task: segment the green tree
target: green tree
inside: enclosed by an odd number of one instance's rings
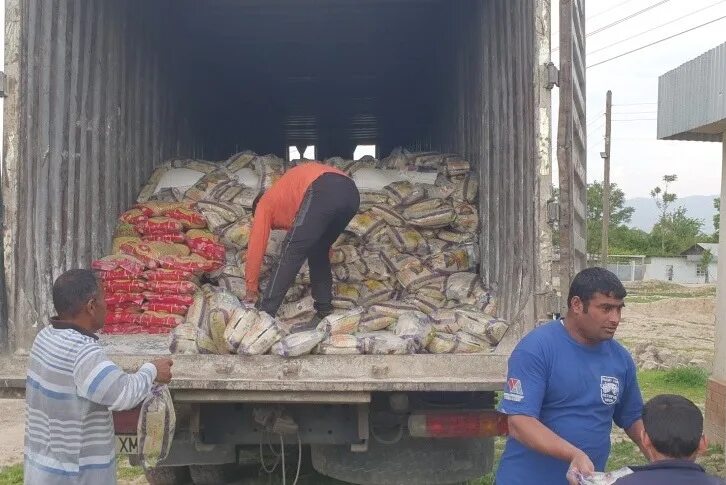
[[[703,224],[701,220],[688,217],[686,213],[686,209],[682,207],[678,208],[670,212],[655,225],[651,232],[651,236],[652,242],[649,254],[653,255],[657,254],[664,255],[677,255],[697,242],[704,237],[700,231]]]
[[[709,283],[709,265],[713,262],[714,256],[710,250],[706,249],[702,254],[700,265],[703,269],[705,278],[705,283]]]
[[[677,194],[669,192],[669,185],[677,180],[677,174],[663,175],[664,188],[657,186],[651,190],[650,194],[660,212],[659,224],[664,223],[670,214],[669,209],[672,204],[677,200]],[[663,230],[668,226],[664,224],[661,228],[660,235],[661,233],[661,253],[666,254],[665,242]]]
[[[603,183],[596,181],[588,185],[587,190],[587,245],[588,253],[593,254],[597,254],[601,252],[602,238],[603,210]],[[619,231],[614,230],[630,222],[635,208],[625,206],[625,194],[615,183],[611,183],[609,196],[610,202],[609,239],[609,249],[615,246],[613,243],[618,242],[617,235],[624,235],[626,228]]]

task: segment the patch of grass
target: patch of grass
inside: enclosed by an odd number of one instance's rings
[[[611,447],[611,452],[606,467],[606,471],[616,470],[627,466],[647,464],[647,460],[642,454],[637,446],[630,440],[617,443],[613,443]]]
[[[117,456],[117,479],[123,479],[132,480],[145,475],[142,467],[138,466],[131,466],[126,459]]]
[[[17,465],[13,465],[8,467],[0,468],[0,485],[23,485],[23,467],[22,463]]]
[[[643,370],[638,373],[638,379],[644,400],[647,400],[659,394],[677,394],[682,395],[697,404],[701,405],[705,402],[706,386],[708,378],[708,372],[702,368],[694,367],[684,367],[663,371],[653,371]]]
[[[650,303],[663,300],[669,297],[664,296],[652,295],[647,296],[643,295],[644,296],[635,295],[637,296],[632,296],[628,295],[626,302],[629,303]]]

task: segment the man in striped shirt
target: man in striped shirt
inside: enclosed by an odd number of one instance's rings
[[[53,288],[53,302],[58,315],[36,337],[30,353],[26,384],[26,414],[24,478],[27,485],[103,485],[116,483],[116,471],[114,433],[111,411],[133,409],[148,395],[153,382],[168,383],[171,378],[171,359],[165,358],[144,364],[135,374],[127,374],[109,359],[98,343],[95,333],[103,327],[106,315],[105,292],[92,271],[76,269],[66,272],[55,281]]]

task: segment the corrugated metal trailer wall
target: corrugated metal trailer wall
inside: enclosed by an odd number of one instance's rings
[[[533,326],[536,316],[552,309],[535,308],[535,294],[549,293],[551,243],[540,246],[541,238],[551,242],[549,228],[543,219],[551,190],[550,150],[537,146],[541,139],[549,145],[549,95],[543,85],[542,65],[537,62],[543,51],[545,60],[549,55],[549,8],[538,1],[470,0],[456,3],[451,21],[453,48],[442,48],[441,55],[453,52],[444,71],[450,73],[441,97],[440,114],[430,140],[430,147],[445,152],[460,153],[476,164],[479,176],[481,231],[480,243],[482,279],[497,291],[503,314],[517,323],[506,339],[514,343]]]
[[[5,103],[5,130],[2,190],[4,209],[4,255],[5,277],[8,283],[7,326],[8,338],[0,334],[0,342],[13,342],[19,350],[28,345],[37,330],[34,324],[46,318],[51,306],[51,291],[53,279],[68,268],[86,266],[90,259],[103,255],[113,233],[116,215],[129,206],[154,166],[164,159],[179,155],[193,155],[192,133],[171,76],[181,77],[174,60],[181,54],[165,47],[164,24],[150,21],[163,16],[136,15],[139,10],[164,9],[164,1],[152,7],[142,0],[115,2],[84,0],[6,0],[6,68],[8,79],[8,98]]]

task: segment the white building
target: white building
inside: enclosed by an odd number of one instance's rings
[[[652,257],[646,258],[644,280],[660,280],[683,284],[694,284],[713,283],[717,281],[718,272],[717,268],[718,262],[718,244],[708,243],[699,243],[684,251],[680,256],[660,257]],[[708,249],[714,257],[707,268],[702,264],[703,254]]]

